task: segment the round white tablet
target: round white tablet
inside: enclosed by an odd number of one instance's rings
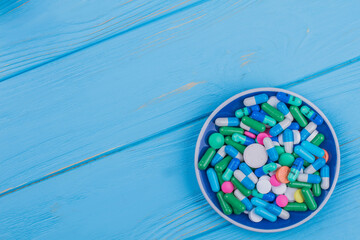
[[[288,199],[289,202],[294,202],[295,200],[294,196],[295,192],[299,189],[295,188],[287,187],[286,192],[285,190],[285,195]]]
[[[282,183],[281,185],[274,187],[276,186],[272,186],[271,189],[273,193],[277,195],[281,195],[285,193],[287,188],[286,184]]]
[[[247,165],[252,168],[257,168],[261,167],[266,164],[268,157],[268,155],[264,146],[260,144],[256,143],[255,143],[246,147],[243,154],[244,160]]]
[[[268,175],[264,175],[260,177],[259,180],[260,181],[261,180],[265,180],[270,181],[270,177]]]
[[[248,215],[250,220],[253,222],[257,223],[261,221],[262,221],[263,218],[255,213],[255,208],[253,208],[249,213]]]
[[[264,179],[261,180],[260,179],[256,185],[256,187],[259,193],[265,194],[270,192],[271,190],[271,184],[268,180]]]

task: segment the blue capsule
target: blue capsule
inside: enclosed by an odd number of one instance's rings
[[[255,106],[247,107],[246,107],[239,109],[235,112],[235,116],[238,118],[242,118],[243,116],[247,116],[251,114],[254,111],[258,111],[260,110],[260,106],[258,105],[253,105]]]
[[[220,185],[218,180],[217,175],[214,169],[212,168],[210,168],[206,171],[208,179],[210,184],[210,186],[213,192],[217,192],[220,191]]]
[[[310,163],[313,163],[315,160],[315,156],[313,155],[300,145],[297,145],[296,147],[295,145],[294,152],[306,161]]]
[[[323,157],[325,154],[324,150],[321,148],[307,141],[303,141],[301,144],[302,148],[303,147],[312,154],[318,157]]]
[[[328,165],[326,165],[322,167],[320,171],[321,179],[321,188],[325,190],[327,190],[330,186],[330,169]]]
[[[311,122],[305,127],[305,128],[301,130],[300,134],[301,138],[301,141],[303,141],[307,139],[311,134],[313,132],[316,130],[317,126],[315,123]]]
[[[258,182],[258,179],[254,173],[246,163],[241,163],[239,167],[240,172],[241,171],[255,184]]]
[[[319,175],[309,174],[304,174],[300,173],[297,179],[297,181],[301,182],[305,182],[313,184],[317,184],[321,182],[321,177]]]
[[[296,122],[292,122],[288,128],[288,129],[295,130],[299,130],[300,129],[300,125]]]
[[[293,151],[294,140],[293,131],[289,129],[285,129],[284,133],[283,134],[283,142],[285,150],[285,152],[290,153],[294,152]]]
[[[234,117],[231,117],[227,118],[217,118],[215,121],[215,125],[220,126],[218,127],[225,126],[239,126],[240,122],[240,120],[238,118]]]
[[[246,125],[241,122],[240,121],[240,126],[241,128],[254,134],[257,135],[260,133]]]
[[[258,177],[260,177],[264,175],[269,173],[270,172],[274,171],[278,168],[277,167],[276,163],[272,162],[269,163],[255,170],[255,175]]]
[[[284,120],[280,122],[270,129],[269,134],[272,136],[277,136],[287,128],[290,126],[291,122],[291,120],[287,118],[284,119]]]
[[[324,121],[322,117],[314,111],[307,106],[302,106],[300,110],[302,114],[308,118],[308,119],[318,125],[321,125],[323,122]]]
[[[284,102],[280,102],[277,104],[277,108],[284,116],[292,121],[294,120],[292,119],[294,119],[287,106]]]
[[[288,212],[280,207],[274,204],[270,204],[268,205],[267,205],[266,209],[271,213],[281,218],[282,219],[286,220],[289,219],[290,215],[289,212]]]
[[[266,208],[269,204],[269,203],[257,197],[253,197],[251,200],[252,205],[256,206],[257,207],[262,207]]]
[[[233,158],[238,158],[236,159],[242,160],[243,158],[240,152],[232,146],[230,145],[226,145],[225,148],[225,152],[230,156]]]
[[[291,104],[289,105],[300,106],[302,104],[302,100],[299,98],[286,93],[280,92],[278,92],[277,95],[276,95],[279,100],[286,103]]]
[[[267,125],[271,126],[271,127],[276,125],[276,120],[271,117],[259,112],[256,111],[254,112],[250,115],[251,118],[263,123]]]
[[[277,219],[277,217],[264,208],[260,206],[255,208],[255,213],[260,216],[266,219],[271,222],[275,222]]]
[[[252,106],[254,105],[263,103],[268,101],[268,95],[266,94],[259,94],[251,97],[245,98],[243,102],[245,106]]]
[[[233,158],[228,165],[222,177],[224,181],[228,181],[230,180],[232,176],[234,171],[238,168],[240,164],[240,160],[236,158]]]
[[[240,143],[246,146],[250,145],[251,144],[255,143],[254,139],[251,138],[244,135],[238,133],[234,133],[232,136],[232,140],[236,142]]]
[[[320,158],[318,159],[306,168],[305,167],[304,173],[311,174],[315,173],[317,171],[324,166],[325,166],[326,162],[327,161],[323,158]]]
[[[275,161],[277,161],[279,157],[278,152],[277,152],[275,147],[272,141],[269,137],[267,137],[263,139],[263,143],[268,154],[270,160],[274,162]]]
[[[217,152],[213,158],[211,162],[211,166],[214,166],[223,159],[226,155],[225,148],[227,146],[222,146]]]
[[[255,197],[257,197],[261,199],[266,201],[273,202],[275,200],[276,196],[273,192],[271,192],[264,194],[258,192],[257,189],[252,189],[252,195]]]
[[[303,167],[304,160],[301,158],[296,158],[290,170],[290,173],[288,175],[288,180],[291,182],[297,181],[295,180],[297,179],[300,172],[300,171]]]
[[[248,211],[252,210],[253,206],[249,199],[245,196],[244,196],[237,188],[234,192],[235,197],[239,199],[245,206],[247,211]]]
[[[242,171],[238,170],[235,170],[234,173],[234,177],[241,182],[244,186],[246,188],[250,190],[254,189],[255,187],[255,185],[253,181],[245,175]]]

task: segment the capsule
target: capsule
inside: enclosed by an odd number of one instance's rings
[[[296,106],[290,106],[290,108],[289,109],[292,115],[296,121],[297,121],[300,126],[304,128],[308,123],[308,122],[305,117],[304,117],[300,111],[300,109]]]
[[[268,137],[267,137],[263,139],[263,143],[268,154],[270,160],[273,161],[277,161],[279,157],[279,156],[275,148],[272,140]]]
[[[242,122],[240,122],[240,127],[246,131],[248,131],[254,134],[258,135],[259,133],[259,132],[251,128]]]
[[[239,214],[245,211],[246,207],[245,206],[240,200],[235,197],[233,193],[228,193],[224,194],[224,199],[227,203],[231,205],[235,213],[235,209],[239,211],[238,212]]]
[[[219,133],[225,136],[227,136],[231,135],[235,133],[244,134],[244,129],[237,127],[229,127],[223,126],[225,127],[220,127],[219,129]]]
[[[293,130],[294,141],[294,145],[296,145],[300,143],[301,142],[301,138],[300,133],[298,130]]]
[[[220,191],[220,187],[216,172],[215,171],[213,168],[210,168],[206,171],[208,180],[209,180],[210,186],[213,192],[218,192]]]
[[[269,203],[257,197],[253,197],[252,199],[251,197],[251,202],[253,206],[259,207],[260,206],[266,208],[269,204]]]
[[[288,180],[291,182],[295,182],[299,175],[300,171],[303,166],[303,164],[304,160],[301,158],[297,158],[294,162],[290,170],[290,173],[288,175]]]
[[[285,220],[289,219],[290,215],[290,213],[289,212],[274,204],[268,204],[266,208],[269,212],[280,218]]]
[[[321,188],[325,190],[327,190],[329,188],[330,184],[330,169],[328,165],[326,165],[322,167],[320,171],[321,179],[322,179],[321,184]]]
[[[255,186],[254,182],[250,180],[251,179],[247,177],[243,172],[239,170],[235,170],[234,175],[235,178],[239,181],[240,181],[243,186],[250,190],[251,190],[255,188]]]
[[[307,206],[310,210],[315,210],[317,208],[317,204],[314,198],[313,197],[311,192],[310,189],[306,188],[302,188],[304,189],[301,189],[301,192],[304,198],[305,202]]]
[[[300,110],[302,114],[308,118],[308,119],[318,125],[321,125],[323,122],[324,121],[322,117],[314,111],[307,106],[302,106]]]
[[[217,118],[215,121],[215,125],[220,126],[218,127],[225,126],[239,126],[240,122],[240,120],[238,118],[234,117],[231,117],[227,118]]]
[[[306,141],[310,142],[317,136],[319,132],[316,130],[314,130],[306,140]]]
[[[199,162],[198,165],[199,170],[205,170],[208,166],[212,160],[212,159],[216,153],[216,150],[212,148],[208,148],[207,150]]]
[[[315,160],[315,156],[314,156],[304,148],[300,145],[297,145],[296,147],[295,145],[294,152],[306,161],[310,163],[313,163]]]
[[[294,152],[293,151],[294,140],[293,131],[289,129],[285,129],[284,133],[283,134],[283,140],[285,151],[285,152],[290,153]]]
[[[264,132],[266,128],[264,124],[253,119],[247,116],[244,116],[241,120],[242,123],[248,126],[258,132]]]
[[[225,139],[225,144],[229,145],[236,149],[238,152],[243,153],[244,153],[244,151],[246,147],[246,146],[243,145],[239,143],[234,142],[230,136],[226,136]],[[241,162],[242,161],[242,157],[240,157]],[[225,150],[226,152],[226,149]]]
[[[260,111],[260,106],[258,105],[253,105],[255,106],[247,107],[246,107],[239,109],[235,112],[235,116],[238,118],[243,118],[241,117],[246,116],[250,115],[253,111]]]
[[[296,122],[292,122],[288,128],[288,129],[295,130],[299,130],[300,129],[300,125]]]
[[[235,197],[241,201],[245,206],[247,211],[248,211],[252,210],[253,206],[248,198],[241,193],[237,188],[234,192]]]
[[[277,167],[276,163],[272,163],[274,162],[270,163],[269,163],[255,170],[255,175],[258,177],[260,177],[273,171],[277,169]]]
[[[215,165],[215,171],[221,173],[225,170],[232,159],[232,157],[230,156],[228,156],[226,157]]]
[[[230,145],[226,145],[225,148],[225,153],[226,153],[233,158],[236,158],[240,160],[241,161],[243,161],[243,155],[236,149],[232,146]]]
[[[270,116],[274,119],[279,122],[283,121],[285,117],[284,116],[281,112],[274,107],[267,103],[263,103],[261,106],[261,109],[264,111]]]
[[[288,183],[288,186],[292,188],[309,188],[309,190],[312,186],[313,185],[309,183],[294,181],[296,182],[292,182]]]
[[[243,172],[255,185],[258,181],[258,178],[251,169],[246,163],[241,163],[239,167],[239,170]]]
[[[278,103],[280,103],[280,101],[275,97],[277,96],[271,96],[267,102],[268,104],[275,108],[277,108]]]
[[[256,120],[263,123],[264,124],[271,126],[271,127],[276,125],[276,120],[271,117],[259,112],[254,112],[249,116],[252,118],[255,120]]]
[[[317,126],[315,123],[311,122],[303,129],[302,129],[300,133],[301,137],[301,141],[303,141],[307,139],[311,134],[313,132],[316,130]]]
[[[318,159],[310,165],[304,170],[304,173],[311,174],[315,173],[317,171],[324,166],[325,166],[326,162],[327,161],[323,158],[320,158]]]
[[[216,194],[219,202],[224,214],[227,215],[231,215],[233,211],[232,210],[231,206],[225,201],[224,197],[224,193],[221,191],[220,191]]]
[[[254,143],[256,142],[251,138],[241,134],[235,133],[232,136],[232,140],[236,142],[244,145],[247,146]]]
[[[225,149],[226,146],[225,145],[221,147],[217,152],[213,158],[211,162],[211,166],[214,166],[219,162],[226,156]]]
[[[313,184],[317,184],[321,182],[321,177],[317,175],[313,174],[308,174],[300,173],[297,179],[297,181],[301,182],[305,182]]]
[[[285,117],[286,118],[290,119],[292,122],[294,119],[291,113],[290,112],[290,111],[285,103],[281,102],[280,101],[277,105],[277,108]]]
[[[287,203],[289,204],[283,208],[284,210],[289,211],[299,211],[303,212],[308,210],[307,204],[303,203],[289,202],[291,203]]]
[[[236,158],[233,158],[230,162],[225,171],[222,177],[224,181],[228,181],[230,180],[232,176],[234,171],[238,168],[240,164],[240,160]]]
[[[316,184],[313,184],[312,187],[312,191],[315,197],[319,197],[321,194],[321,188],[320,183]],[[319,172],[315,172],[314,174],[320,177],[320,176]],[[322,182],[322,179],[321,180]]]
[[[276,96],[280,101],[290,104],[290,105],[299,106],[302,104],[302,100],[299,98],[286,93],[280,92],[278,92]]]
[[[253,196],[261,199],[266,201],[273,202],[275,200],[276,196],[273,192],[271,192],[264,194],[258,192],[257,189],[252,189],[252,194]]]
[[[277,136],[287,128],[290,126],[291,122],[289,119],[286,119],[280,122],[270,129],[269,134],[272,136]]]
[[[258,94],[260,95],[256,95],[251,97],[245,98],[243,102],[245,106],[250,107],[248,106],[252,106],[254,105],[263,103],[268,101],[268,99],[269,99],[267,94]]]
[[[325,151],[321,148],[307,141],[303,141],[301,144],[302,148],[303,147],[309,152],[317,157],[319,157],[319,158],[324,156],[325,155]]]
[[[232,178],[231,176],[231,180],[230,180],[237,189],[241,191],[240,192],[244,195],[247,196],[247,197],[251,195],[251,190],[247,189],[242,183],[233,176]]]
[[[224,182],[225,182],[222,178],[222,173],[224,172],[220,172],[215,169],[215,171],[217,176],[218,182],[219,180],[219,184],[221,187]]]
[[[320,133],[316,135],[312,141],[311,139],[311,143],[317,146],[318,146],[325,140],[325,136],[322,134]]]
[[[255,208],[255,213],[258,215],[271,222],[275,222],[277,219],[277,217],[264,208],[260,206]]]

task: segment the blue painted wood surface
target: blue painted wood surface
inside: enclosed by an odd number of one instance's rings
[[[360,234],[359,197],[358,185],[360,174],[359,154],[360,140],[359,110],[360,92],[360,21],[358,17],[360,3],[356,1],[307,2],[293,1],[219,1],[201,0],[165,1],[115,0],[97,1],[59,1],[8,0],[0,3],[0,194],[0,239],[264,239],[302,239],[309,236],[315,239],[343,239],[345,233],[354,239]],[[209,113],[223,101],[241,91],[262,86],[282,87],[299,93],[319,106],[333,124],[341,145],[341,172],[335,192],[325,207],[315,218],[298,228],[278,234],[263,234],[250,232],[231,225],[218,216],[205,201],[197,185],[193,165],[194,146],[201,127]]]

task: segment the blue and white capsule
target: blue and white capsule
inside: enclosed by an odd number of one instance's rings
[[[289,129],[285,129],[285,130],[282,135],[283,137],[283,142],[286,154],[287,153],[293,153],[294,140],[293,131]]]
[[[303,141],[307,139],[311,134],[312,133],[316,130],[317,126],[314,122],[310,122],[304,129],[302,129],[300,133],[301,137],[301,141]]]
[[[274,204],[268,204],[266,208],[269,212],[282,219],[286,220],[290,218],[290,214],[289,212]]]
[[[321,148],[307,141],[303,141],[301,144],[302,148],[303,147],[309,152],[317,157],[319,157],[319,158],[324,156],[325,155],[325,151]]]
[[[247,177],[243,172],[239,170],[235,170],[234,173],[234,177],[241,182],[244,186],[245,187],[250,190],[254,189],[255,187],[255,186],[254,182]]]
[[[302,114],[308,118],[311,121],[318,125],[321,125],[323,122],[324,121],[322,117],[314,111],[307,106],[303,105],[300,110]]]
[[[220,186],[218,178],[216,173],[214,169],[213,168],[209,168],[206,172],[208,180],[209,180],[210,186],[213,192],[219,192],[220,190]]]
[[[258,192],[257,189],[252,189],[252,194],[253,196],[261,199],[266,201],[273,202],[275,200],[276,196],[273,192],[271,192],[264,194]]]
[[[260,206],[255,208],[255,213],[258,215],[271,222],[275,222],[277,220],[277,216],[274,215],[264,208]]]
[[[299,130],[300,129],[300,125],[296,122],[292,122],[288,128],[288,129],[295,130]]]
[[[251,169],[246,163],[241,163],[239,167],[239,170],[243,172],[255,185],[258,181],[258,178]]]
[[[275,97],[277,96],[271,96],[267,102],[268,104],[275,108],[277,108],[277,105],[281,102]]]
[[[260,134],[259,133],[259,132],[253,129],[241,122],[240,123],[240,128],[245,129],[243,130],[248,131],[256,135]]]
[[[295,145],[294,152],[306,161],[310,163],[313,163],[315,160],[315,156],[313,155],[300,145],[297,145],[296,147]]]
[[[240,143],[246,146],[250,145],[251,144],[255,143],[255,140],[251,138],[244,135],[238,133],[234,133],[232,136],[232,140],[236,142]]]
[[[298,177],[300,173],[300,172],[303,167],[304,160],[301,158],[296,158],[290,170],[290,172],[287,177],[290,182],[295,182]]]
[[[272,138],[267,137],[263,139],[263,143],[268,154],[270,161],[275,162],[273,161],[277,161],[279,157],[278,152],[277,152],[272,140],[270,139]]]
[[[254,105],[263,103],[268,101],[268,95],[266,94],[258,94],[260,95],[256,95],[251,97],[245,98],[243,102],[245,106],[252,106]]]
[[[250,115],[253,111],[260,111],[260,106],[258,105],[253,105],[255,106],[247,107],[246,107],[239,109],[235,112],[235,116],[238,118],[243,118],[241,117],[246,116]]]
[[[311,134],[306,140],[306,141],[310,142],[317,136],[319,132],[316,130],[312,133]]]
[[[277,104],[277,108],[283,115],[284,113],[285,118],[287,118],[291,120],[292,122],[294,119],[294,118],[291,113],[287,106],[284,102],[280,102]]]
[[[222,176],[223,180],[225,181],[229,181],[233,175],[234,171],[238,168],[240,164],[240,160],[236,158],[233,158],[228,165],[223,175]]]
[[[227,118],[217,118],[215,121],[215,125],[220,126],[218,127],[227,126],[239,126],[240,122],[240,120],[238,118],[234,117],[231,117]]]
[[[284,119],[284,120],[280,122],[270,129],[269,134],[272,136],[277,136],[281,133],[287,128],[290,126],[291,122],[291,120],[287,118]]]
[[[253,119],[263,123],[269,126],[271,126],[271,127],[276,125],[276,120],[271,117],[257,111],[254,112],[249,116]]]
[[[294,145],[296,145],[300,143],[301,142],[301,138],[300,133],[298,130],[291,130],[293,131],[294,141]]]
[[[302,100],[299,98],[286,93],[280,92],[278,92],[276,96],[279,100],[288,104],[296,106],[300,106],[302,104]]]
[[[248,211],[252,210],[253,206],[249,199],[245,196],[244,196],[237,188],[234,192],[235,197],[241,201],[245,206],[247,211]]]
[[[318,175],[302,173],[300,173],[297,179],[297,181],[302,182],[310,183],[313,184],[317,184],[321,182],[321,177]]]
[[[243,155],[236,149],[232,146],[230,145],[226,145],[225,148],[225,153],[232,157],[232,158],[236,158],[240,160],[242,163],[243,159]]]
[[[320,158],[318,159],[306,168],[305,167],[304,173],[311,174],[315,173],[317,171],[324,166],[325,166],[326,162],[327,161],[323,158]]]
[[[217,152],[213,158],[211,162],[211,166],[214,166],[223,159],[226,155],[225,149],[226,145],[225,145],[221,147]]]
[[[323,166],[320,170],[320,175],[322,180],[321,181],[321,187],[324,191],[325,190],[329,189],[330,185],[330,169],[328,165]]]
[[[266,208],[269,204],[269,203],[257,197],[253,197],[251,200],[252,205],[253,205],[257,207],[261,206],[262,207]]]

